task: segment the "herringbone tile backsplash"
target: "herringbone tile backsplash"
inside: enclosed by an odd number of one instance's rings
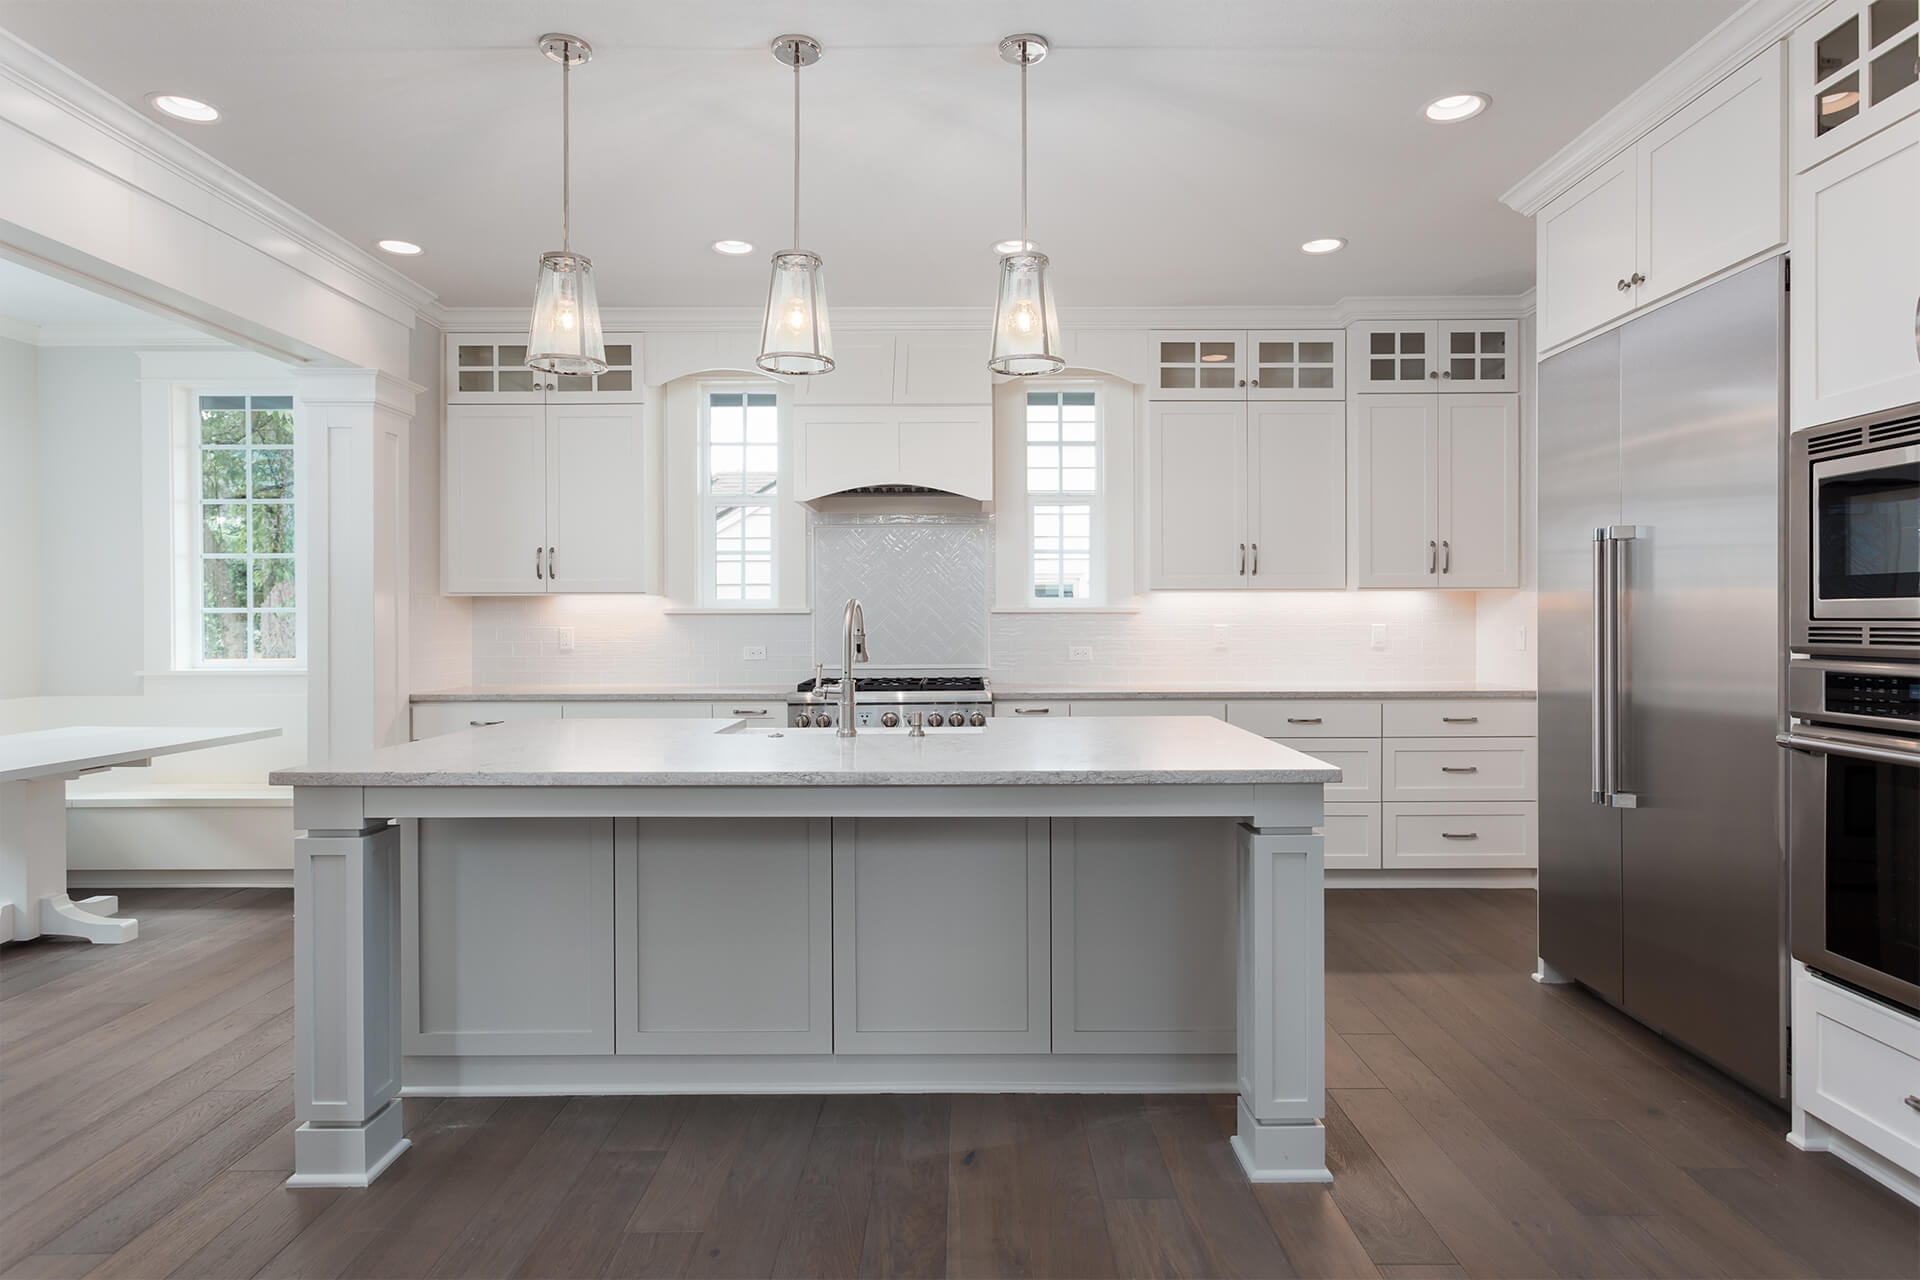
[[[813,645],[816,660],[837,668],[842,657],[844,602],[853,596],[861,599],[872,665],[886,669],[985,669],[989,664],[989,605],[992,575],[991,527],[986,519],[916,519],[902,518],[819,520],[812,529]]]

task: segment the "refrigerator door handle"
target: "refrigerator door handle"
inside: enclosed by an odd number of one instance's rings
[[[1605,713],[1607,683],[1606,676],[1609,600],[1606,529],[1595,528],[1591,547],[1591,588],[1592,666],[1589,683],[1591,736],[1590,747],[1592,804],[1605,804],[1607,800]]]
[[[1639,526],[1617,525],[1606,529],[1608,648],[1606,664],[1607,688],[1605,703],[1607,749],[1606,780],[1607,803],[1614,808],[1636,808],[1639,804],[1638,793],[1624,789],[1623,780],[1627,770],[1623,745],[1630,700],[1622,672],[1630,673],[1630,653],[1622,618],[1626,611],[1623,600],[1627,564],[1625,543],[1636,540],[1643,531]]]

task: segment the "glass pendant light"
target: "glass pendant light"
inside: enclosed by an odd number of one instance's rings
[[[789,375],[811,375],[831,372],[834,366],[822,260],[817,254],[794,247],[772,254],[772,274],[763,326],[762,350],[755,364],[766,372]],[[805,35],[784,35],[775,39],[770,48],[778,61],[794,70],[794,192],[793,245],[799,245],[799,71],[821,59],[820,43]]]
[[[607,364],[590,259],[570,250],[570,76],[572,68],[591,59],[591,45],[576,36],[550,32],[539,39],[540,51],[563,67],[563,250],[541,254],[537,289],[529,332],[527,365],[533,369],[560,374],[590,375],[606,372]]]
[[[999,45],[1001,58],[1021,68],[1021,248],[1001,256],[999,293],[996,304],[990,370],[1003,375],[1026,376],[1056,373],[1065,367],[1047,256],[1034,250],[1027,230],[1027,68],[1045,58],[1050,48],[1044,37],[1029,33],[1007,36]]]

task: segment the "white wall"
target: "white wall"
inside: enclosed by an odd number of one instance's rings
[[[445,413],[443,388],[441,331],[424,322],[414,328],[411,355],[411,379],[423,387],[409,434],[409,636],[409,690],[418,691],[455,687],[471,683],[473,667],[473,609],[468,599],[440,595],[440,486]]]
[[[37,350],[33,345],[0,336],[0,546],[14,549],[11,597],[0,611],[0,699],[28,696],[39,692],[40,676],[38,605],[39,525],[37,422]]]

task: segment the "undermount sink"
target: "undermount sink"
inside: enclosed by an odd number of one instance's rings
[[[743,719],[725,726],[715,732],[722,735],[782,736],[834,736],[835,730],[831,728],[796,728]],[[987,726],[940,727],[924,731],[927,738],[957,735],[986,733]],[[875,736],[909,736],[911,732],[909,726],[887,727],[863,727],[857,730],[856,737]]]

